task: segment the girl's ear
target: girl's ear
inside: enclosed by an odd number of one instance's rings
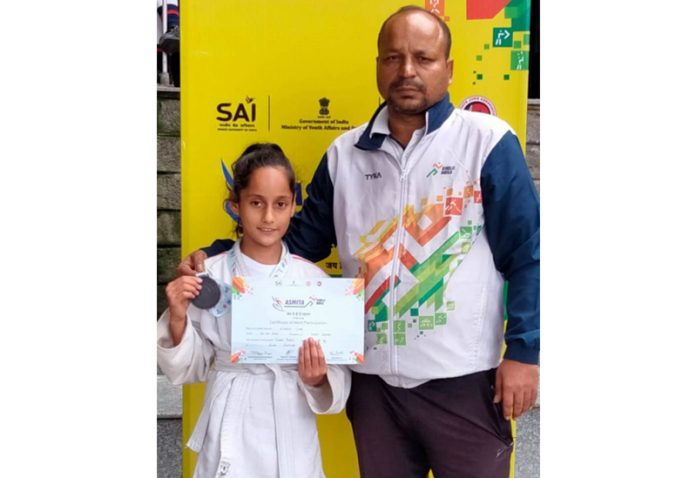
[[[228,203],[232,212],[238,216],[239,214],[239,206],[238,202],[234,201],[232,197],[230,196],[229,200],[228,198]]]

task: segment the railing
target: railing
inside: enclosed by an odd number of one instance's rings
[[[178,0],[160,0],[158,3],[158,22],[161,22],[161,31],[158,31],[158,53],[161,66],[158,70],[157,81],[159,86],[176,86],[170,70],[170,58],[174,55],[178,55],[178,46],[176,53],[172,53],[168,54],[160,47],[160,43],[164,35],[171,35],[170,26],[173,24],[172,19],[176,19],[176,23],[177,35],[178,37],[178,18],[179,14],[178,7]],[[178,69],[178,60],[176,67]],[[176,73],[178,79],[178,70]]]

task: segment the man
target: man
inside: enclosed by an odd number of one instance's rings
[[[302,211],[296,215],[285,239],[291,251],[315,262],[326,257],[336,244],[345,277],[365,277],[366,317],[365,364],[354,367],[352,390],[347,407],[357,447],[361,477],[425,477],[430,468],[436,477],[508,477],[512,444],[509,417],[516,418],[533,406],[537,395],[539,342],[539,202],[518,141],[506,122],[492,116],[452,108],[447,90],[452,78],[453,61],[449,57],[451,40],[448,26],[437,17],[418,7],[403,7],[384,22],[378,36],[377,86],[385,101],[369,122],[336,138],[317,167]],[[206,254],[198,250],[179,264],[181,274],[200,270]],[[500,362],[504,323],[503,280],[508,280],[506,350]],[[223,239],[206,250],[209,255],[230,247]]]

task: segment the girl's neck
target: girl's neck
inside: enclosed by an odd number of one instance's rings
[[[259,246],[252,243],[249,244],[245,241],[243,236],[240,240],[240,248],[242,253],[255,261],[262,264],[271,265],[277,264],[280,262],[282,251],[282,245],[280,242],[269,246]]]

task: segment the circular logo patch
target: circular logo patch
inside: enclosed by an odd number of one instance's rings
[[[496,110],[492,102],[488,99],[482,96],[473,96],[466,99],[460,103],[459,108],[465,110],[484,113],[496,116]]]

